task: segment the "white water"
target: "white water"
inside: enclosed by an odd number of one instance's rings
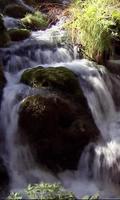
[[[99,71],[95,64],[86,60],[73,60],[75,57],[75,52],[68,46],[58,44],[66,38],[65,33],[61,28],[63,21],[57,24],[57,25],[45,31],[41,31],[33,32],[30,38],[22,42],[12,44],[11,47],[4,49],[0,49],[1,59],[2,57],[2,63],[5,67],[5,73],[7,80],[7,84],[4,91],[0,114],[2,127],[6,136],[6,144],[8,151],[8,166],[7,164],[11,179],[11,190],[18,190],[24,188],[29,183],[34,183],[42,181],[49,182],[60,182],[67,188],[76,193],[76,196],[81,197],[87,194],[91,195],[97,192],[103,197],[115,197],[119,196],[120,174],[120,112],[116,110],[115,104],[111,95],[111,89],[101,76],[102,72],[107,77],[104,67],[101,66]],[[61,66],[65,66],[74,71],[79,76],[80,84],[88,101],[89,106],[92,112],[95,121],[101,133],[101,140],[96,144],[90,144],[86,148],[81,157],[77,171],[66,171],[58,175],[57,178],[47,171],[43,169],[38,168],[33,158],[27,145],[20,145],[19,139],[17,131],[18,113],[20,101],[31,94],[37,93],[41,91],[31,89],[23,84],[18,83],[22,72],[26,68],[31,67],[41,65],[45,67],[51,66],[56,67]],[[7,23],[9,24],[9,19]]]

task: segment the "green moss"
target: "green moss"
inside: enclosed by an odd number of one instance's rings
[[[38,68],[29,69],[24,72],[21,78],[21,82],[22,82],[36,88],[46,87],[50,88],[54,90],[59,90],[63,92],[66,92],[71,94],[75,94],[76,92],[76,91],[80,90],[78,81],[74,73],[70,70],[64,67],[56,67],[58,68],[50,67],[46,68],[40,67],[36,67]]]
[[[8,30],[9,35],[12,41],[18,41],[23,40],[29,37],[30,35],[30,31],[26,29],[19,29],[16,28]]]
[[[33,14],[28,14],[22,19],[21,20],[24,25],[28,28],[33,30],[42,29],[42,30],[46,28],[47,28],[48,24],[48,20],[47,17],[40,12],[38,11],[37,11]]]
[[[75,200],[75,198],[74,194],[65,190],[61,185],[57,184],[52,184],[44,183],[40,183],[42,184],[28,185],[27,189],[25,189],[23,194],[30,199],[47,200]],[[11,193],[9,197],[8,196],[8,200],[14,199],[12,200],[24,199],[23,195],[21,194],[23,193]]]

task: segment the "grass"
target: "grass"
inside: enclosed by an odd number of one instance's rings
[[[78,0],[74,0],[73,2],[68,9],[68,10],[70,14],[69,20],[66,24],[65,27],[68,31],[72,41],[75,44],[82,44],[85,54],[92,58],[94,58],[97,54],[101,54],[108,49],[110,50],[111,46],[111,43],[112,39],[119,39],[120,33],[120,4],[119,0],[84,0],[86,1]]]

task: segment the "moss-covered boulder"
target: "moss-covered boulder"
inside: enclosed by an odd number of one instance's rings
[[[30,31],[26,29],[21,29],[13,28],[15,29],[10,29],[9,28],[8,33],[11,39],[11,41],[20,41],[26,39],[30,36]]]
[[[22,82],[29,85],[29,86],[39,88],[43,87],[52,89],[52,90],[56,91],[56,90],[61,92],[62,93],[70,94],[79,95],[80,91],[79,83],[74,73],[70,70],[66,68],[61,66],[56,68],[52,67],[44,68],[40,66],[40,67],[35,68],[31,69],[25,70],[23,74],[22,73],[21,82]]]
[[[7,15],[11,17],[17,18],[21,18],[25,17],[26,14],[32,12],[30,10],[25,7],[21,5],[15,4],[9,4],[11,5],[7,5],[4,10],[4,14]]]
[[[89,142],[94,140],[98,134],[98,131],[86,108],[84,108],[84,114],[81,107],[81,113],[77,111],[77,107],[68,100],[66,100],[59,96],[55,95],[48,97],[44,97],[40,95],[34,95],[36,96],[31,96],[25,99],[21,104],[19,115],[19,122],[21,139],[23,143],[29,143],[32,152],[37,163],[42,164],[46,166],[53,171],[57,171],[61,169],[76,169],[81,153],[83,149]]]
[[[99,132],[95,124],[93,119],[85,97],[79,85],[77,78],[72,71],[64,67],[52,68],[53,67],[46,68],[38,67],[33,69],[29,69],[24,72],[20,81],[34,87],[36,87],[46,91],[37,95],[31,96],[28,97],[21,102],[19,113],[19,123],[18,121],[19,128],[18,132],[20,136],[21,142],[25,144],[29,144],[32,153],[35,159],[38,164],[46,166],[50,169],[55,172],[66,169],[76,169],[82,152],[85,146],[91,141],[96,140],[99,135]]]
[[[28,14],[22,19],[21,20],[23,24],[28,28],[26,29],[35,30],[40,30],[38,29],[42,30],[46,29],[48,27],[49,21],[45,15],[38,11],[37,11],[33,14]]]
[[[3,17],[0,13],[0,47],[3,47],[7,46],[10,42],[10,38],[8,33],[4,25],[4,24],[2,16]]]

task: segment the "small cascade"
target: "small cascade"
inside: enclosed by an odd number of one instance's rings
[[[39,31],[33,32],[30,38],[25,40],[21,43],[22,42],[18,42],[11,44],[11,46],[5,49],[0,49],[1,59],[2,65],[5,66],[5,70],[7,71],[16,72],[22,69],[28,68],[32,66],[34,66],[46,64],[52,64],[71,61],[74,57],[74,52],[71,46],[69,45],[65,45],[64,40],[65,42],[66,35],[65,31],[62,31],[62,25],[65,19],[61,19],[61,21],[57,23],[57,25],[50,28],[45,31]],[[58,38],[58,34],[60,31],[61,30],[61,35],[60,33]],[[63,43],[60,42],[63,41]]]
[[[61,177],[64,184],[76,193],[80,195],[79,188],[82,188],[82,194],[87,194],[91,195],[97,192],[103,197],[116,197],[116,195],[120,195],[119,193],[120,173],[120,114],[119,110],[117,110],[116,106],[112,97],[112,93],[111,89],[112,81],[110,84],[110,78],[103,66],[98,66],[93,63],[86,60],[80,60],[82,61],[77,60],[66,64],[67,67],[75,72],[79,78],[80,84],[87,99],[88,103],[93,115],[95,121],[101,133],[101,137],[97,144],[93,143],[89,144],[84,151],[81,157],[79,162],[78,171],[73,173],[73,174],[68,176],[68,179],[66,177],[66,173],[63,173]],[[89,188],[85,189],[84,186],[86,184],[90,184]],[[114,76],[114,82],[118,82]],[[78,183],[78,188],[75,187]],[[76,180],[72,182],[73,178]],[[118,88],[119,88],[119,84],[117,84]],[[64,181],[67,179],[69,181]]]
[[[88,70],[89,62],[87,65],[87,70],[82,73],[80,69],[78,73],[80,78],[80,83],[83,89],[85,95],[88,101],[89,107],[90,107],[95,121],[101,133],[102,139],[96,144],[91,144],[87,147],[82,156],[80,160],[79,170],[84,169],[85,177],[90,178],[93,180],[103,189],[102,185],[104,185],[111,194],[116,192],[117,194],[120,182],[119,176],[120,178],[120,147],[119,149],[120,143],[120,114],[119,110],[117,111],[114,101],[112,97],[110,88],[108,87],[109,83],[105,83],[104,79],[102,78],[101,73],[104,73],[104,76],[110,76],[106,73],[104,68],[99,69],[92,64],[92,68]],[[105,79],[110,81],[109,77]]]

